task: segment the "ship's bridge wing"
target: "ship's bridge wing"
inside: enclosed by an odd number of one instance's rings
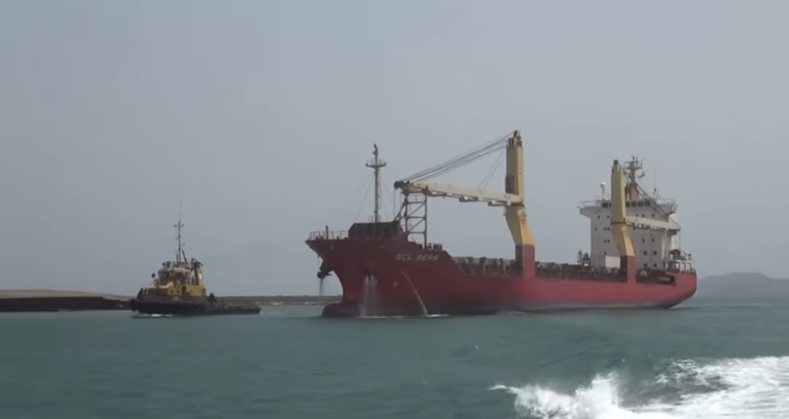
[[[457,199],[461,202],[485,202],[492,206],[504,206],[523,203],[523,199],[517,195],[503,192],[487,190],[481,188],[467,187],[442,183],[422,181],[399,181],[395,186],[400,189],[412,193],[423,193],[428,196],[435,197],[447,197]]]
[[[671,232],[676,232],[680,231],[680,225],[673,220],[663,221],[640,217],[628,216],[627,219],[628,224],[629,224],[636,228],[652,229],[657,230],[663,230]]]

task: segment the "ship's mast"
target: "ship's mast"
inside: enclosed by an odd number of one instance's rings
[[[184,226],[182,222],[182,209],[180,204],[179,206],[179,216],[178,223],[173,226],[177,229],[177,238],[178,246],[176,258],[177,263],[185,262],[185,255],[183,249],[182,236],[181,231]],[[184,255],[182,261],[182,254]]]
[[[369,168],[372,168],[374,172],[374,222],[379,223],[381,220],[380,214],[381,206],[381,193],[380,170],[386,166],[386,162],[379,158],[379,154],[377,144],[374,144],[373,159],[365,165]]]
[[[625,196],[626,200],[635,200],[639,198],[640,190],[638,180],[644,177],[646,173],[643,173],[643,161],[636,156],[632,156],[630,161],[625,163],[624,170],[627,180],[625,187]]]

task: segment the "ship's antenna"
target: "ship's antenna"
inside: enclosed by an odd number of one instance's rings
[[[657,179],[657,171],[656,166],[653,166],[653,194],[656,198],[658,195],[658,191],[656,179]]]
[[[627,183],[625,187],[626,191],[626,199],[637,199],[639,195],[639,187],[638,180],[644,177],[645,174],[642,172],[643,166],[643,160],[641,160],[636,156],[631,156],[631,160],[623,167],[623,171],[625,172]]]
[[[379,158],[379,154],[377,144],[374,144],[373,159],[365,165],[369,168],[372,168],[374,172],[374,181],[375,185],[374,194],[374,222],[380,223],[381,197],[380,169],[386,166],[386,162]]]
[[[176,258],[176,262],[178,263],[182,262],[182,254],[184,254],[183,258],[185,262],[185,255],[183,249],[183,247],[181,231],[184,226],[182,222],[182,200],[179,204],[179,216],[178,223],[173,226],[177,228],[177,238],[178,246]]]

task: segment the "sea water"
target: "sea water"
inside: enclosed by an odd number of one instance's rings
[[[257,316],[137,319],[124,312],[0,314],[0,418],[38,419],[245,418],[263,419],[396,418],[412,419],[509,418],[580,419],[662,418],[710,419],[719,418],[758,419],[789,418],[789,301],[694,300],[669,311],[591,312],[552,314],[504,314],[480,317],[369,319],[320,319],[320,307],[267,307]]]

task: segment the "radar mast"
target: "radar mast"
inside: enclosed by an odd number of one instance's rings
[[[186,257],[183,248],[182,236],[181,231],[184,226],[182,222],[182,201],[179,205],[179,214],[178,223],[174,225],[177,231],[177,241],[178,245],[176,257],[176,263],[179,264],[186,261]]]
[[[631,156],[631,161],[625,162],[622,168],[626,178],[625,193],[625,200],[635,200],[639,199],[642,191],[638,182],[641,179],[645,176],[643,169],[643,161],[637,156]]]

